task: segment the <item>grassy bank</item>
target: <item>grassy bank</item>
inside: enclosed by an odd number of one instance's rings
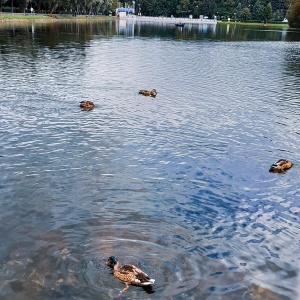
[[[267,24],[260,22],[234,22],[218,21],[219,24],[228,24],[235,25],[233,24],[239,25],[256,26],[276,27],[283,28],[287,28],[289,27],[288,23],[265,23]]]
[[[12,14],[4,13],[0,13],[0,23],[3,22],[11,22],[42,21],[60,21],[58,20],[64,21],[71,20],[75,21],[92,20],[106,20],[115,18],[116,17],[102,16],[94,16],[78,15],[75,17],[71,15],[62,15],[58,14],[56,15],[34,14],[24,14],[16,13]]]

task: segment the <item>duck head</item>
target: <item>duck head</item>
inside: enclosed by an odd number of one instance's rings
[[[114,256],[112,256],[108,258],[106,262],[106,265],[110,266],[110,267],[114,268],[114,266],[118,263],[118,259]]]

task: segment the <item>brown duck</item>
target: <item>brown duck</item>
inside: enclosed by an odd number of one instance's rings
[[[81,101],[80,103],[80,107],[86,109],[91,109],[95,106],[93,102],[89,101]]]
[[[106,265],[111,266],[109,267],[113,268],[113,273],[115,277],[122,281],[126,284],[126,287],[121,291],[119,295],[124,291],[128,289],[129,288],[129,284],[141,286],[146,286],[154,284],[155,280],[150,278],[147,274],[135,266],[130,264],[127,264],[122,266],[116,257],[112,256],[106,261]]]
[[[157,94],[156,90],[154,89],[150,90],[152,91],[145,90],[141,90],[140,89],[139,94],[141,94],[145,96],[150,96],[155,98]]]
[[[272,165],[269,170],[269,172],[278,173],[284,173],[293,166],[293,163],[291,161],[283,159],[279,159],[279,160],[272,164]]]

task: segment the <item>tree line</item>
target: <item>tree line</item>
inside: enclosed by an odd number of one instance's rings
[[[40,13],[44,13],[52,14],[56,13],[61,14],[82,14],[91,15],[108,14],[117,7],[117,0],[0,0],[0,11],[9,12],[30,12],[32,8],[35,12]]]
[[[286,18],[288,13],[290,18],[298,18],[298,22],[300,22],[300,0],[134,0],[119,0],[122,6],[124,6],[129,4],[134,6],[136,14],[141,13],[141,15],[154,16],[162,16],[189,17],[191,14],[194,18],[198,18],[201,15],[206,16],[209,18],[216,18],[219,20],[228,20],[228,18],[235,21],[250,21],[250,20],[263,22],[276,21],[282,21]]]
[[[197,18],[201,15],[211,18],[223,19],[242,20],[257,20],[262,21],[273,20],[275,21],[284,20],[288,6],[287,0],[209,0],[149,0],[138,0],[137,3],[141,9],[142,14],[157,16],[155,15],[173,15],[179,17],[187,17],[190,15]]]
[[[19,12],[25,12],[33,8],[36,13],[45,12],[51,14],[58,13],[75,15],[80,14],[95,15],[102,14],[106,15],[114,12],[117,7],[129,7],[134,8],[135,14],[139,14],[148,16],[187,17],[191,15],[195,18],[199,18],[200,14],[209,18],[226,19],[245,21],[254,20],[263,22],[274,21],[281,21],[288,16],[294,19],[300,18],[300,0],[134,0],[45,0],[0,0],[0,11],[14,9]],[[300,23],[299,19],[298,22],[293,21],[294,26]]]

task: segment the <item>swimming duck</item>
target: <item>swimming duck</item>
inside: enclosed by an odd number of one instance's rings
[[[135,266],[130,264],[124,265],[122,266],[118,260],[115,256],[110,256],[106,262],[106,265],[111,266],[109,267],[113,268],[113,273],[115,277],[122,281],[126,284],[126,286],[121,292],[120,290],[119,296],[123,292],[129,288],[129,284],[141,286],[146,286],[154,284],[155,280],[150,278],[147,274]]]
[[[152,91],[145,90],[141,90],[140,89],[139,94],[141,94],[145,96],[150,96],[155,98],[157,94],[156,90],[154,89],[150,90]]]
[[[93,102],[89,101],[81,101],[80,103],[80,107],[86,109],[91,109],[95,106]]]
[[[279,159],[279,160],[272,164],[272,165],[269,170],[269,172],[278,173],[285,173],[286,170],[290,169],[293,165],[293,163],[291,161],[283,159]]]

